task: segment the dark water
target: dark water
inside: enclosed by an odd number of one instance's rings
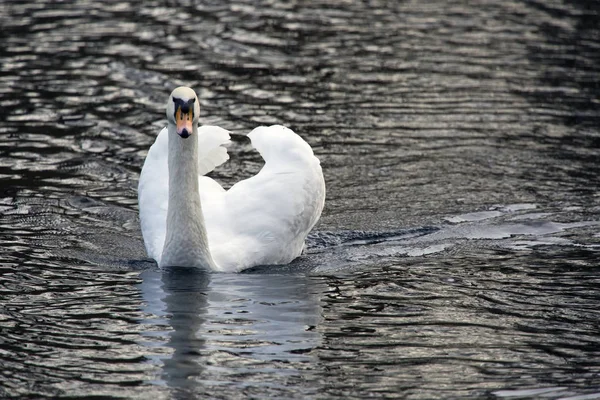
[[[222,1],[191,2],[3,1],[0,6],[0,398],[82,397],[173,398],[377,398],[600,399],[600,190],[600,3],[596,1],[514,1],[448,2],[324,1],[282,2],[253,0],[229,5]],[[326,208],[306,255],[285,268],[264,267],[242,274],[208,274],[184,270],[161,272],[145,257],[137,218],[136,185],[146,152],[164,123],[164,104],[170,91],[181,83],[195,88],[201,100],[203,121],[241,133],[261,124],[283,123],[304,136],[321,159],[328,187]],[[213,174],[227,185],[256,172],[262,164],[244,137],[236,137],[229,151],[233,159]]]

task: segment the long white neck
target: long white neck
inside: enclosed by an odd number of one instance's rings
[[[193,131],[191,137],[184,139],[178,136],[174,124],[168,123],[168,147],[169,199],[167,215],[166,237],[160,263],[161,267],[171,266],[196,267],[212,270],[216,270],[217,268],[211,256],[204,221],[199,193],[198,172],[198,129],[196,124],[193,125]]]

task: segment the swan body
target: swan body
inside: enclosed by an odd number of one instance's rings
[[[218,271],[234,272],[258,265],[287,264],[302,253],[306,237],[318,220],[324,205],[325,185],[320,163],[307,143],[290,129],[279,125],[258,127],[248,134],[253,146],[263,157],[265,165],[255,176],[237,183],[226,191],[215,181],[205,175],[229,159],[225,145],[229,143],[229,132],[216,126],[198,126],[199,105],[196,95],[190,88],[181,87],[174,90],[167,103],[168,126],[161,131],[148,153],[140,177],[138,192],[141,227],[148,255],[157,261],[159,267],[176,266],[196,267]]]

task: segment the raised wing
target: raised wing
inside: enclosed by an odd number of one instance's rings
[[[265,160],[265,165],[258,174],[233,186],[223,197],[223,213],[227,213],[227,223],[229,231],[212,226],[207,222],[212,255],[219,266],[224,270],[238,270],[251,265],[289,263],[301,253],[306,236],[318,220],[324,205],[325,193],[325,185],[319,161],[314,155],[310,146],[290,129],[278,125],[269,127],[258,127],[249,134],[252,144],[259,152]],[[211,239],[211,232],[223,232],[223,238],[213,234]]]

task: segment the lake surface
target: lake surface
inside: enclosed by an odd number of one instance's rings
[[[181,2],[82,1],[1,2],[0,12],[0,398],[72,397],[163,399],[208,398],[319,399],[323,398],[486,399],[600,399],[600,3],[596,1],[307,1]],[[171,89],[182,84],[196,89],[202,106],[202,121],[242,134],[261,124],[283,123],[305,137],[321,160],[328,189],[325,211],[304,255],[287,267],[258,267],[243,274],[211,274],[183,269],[161,271],[145,256],[137,214],[137,179],[147,150],[165,123],[164,108]],[[245,137],[237,135],[229,149],[231,160],[211,175],[228,186],[259,171],[262,162]]]

